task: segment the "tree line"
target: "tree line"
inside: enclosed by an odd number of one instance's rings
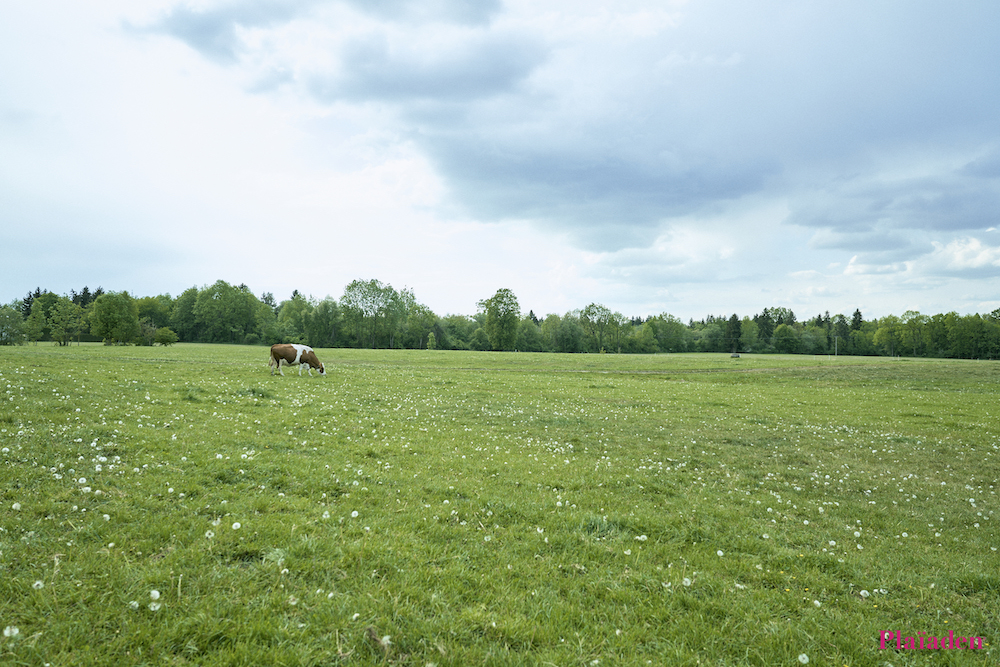
[[[1000,308],[986,315],[960,315],[954,312],[929,316],[912,311],[866,321],[858,309],[851,316],[823,314],[800,321],[789,308],[766,308],[753,316],[711,316],[685,323],[669,313],[644,317],[627,317],[597,302],[570,312],[537,317],[533,311],[524,314],[514,293],[506,288],[477,303],[477,314],[439,316],[417,300],[411,288],[398,290],[377,280],[356,280],[346,286],[340,299],[307,297],[296,289],[288,299],[278,302],[271,293],[256,295],[244,284],[235,286],[221,280],[210,286],[190,287],[175,298],[168,294],[136,297],[126,292],[106,292],[101,288],[60,295],[37,288],[22,299],[0,307],[0,344],[50,341],[65,346],[74,341],[102,341],[108,344],[169,345],[179,341],[263,345],[287,341],[323,347],[483,350],[580,353],[608,352],[619,353],[702,352],[832,354],[970,358],[1000,358]]]

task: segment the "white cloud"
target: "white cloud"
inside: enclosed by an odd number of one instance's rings
[[[1000,246],[991,246],[984,244],[981,240],[971,237],[965,237],[950,241],[946,244],[933,242],[935,250],[927,257],[925,262],[926,268],[954,274],[973,274],[985,277],[1000,276]]]

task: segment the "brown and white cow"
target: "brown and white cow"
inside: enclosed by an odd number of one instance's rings
[[[273,376],[276,367],[280,375],[284,376],[281,367],[286,365],[290,366],[299,365],[299,376],[304,364],[310,376],[313,368],[317,369],[320,376],[326,376],[325,365],[319,361],[312,348],[308,346],[297,344],[276,344],[271,347],[269,365]]]

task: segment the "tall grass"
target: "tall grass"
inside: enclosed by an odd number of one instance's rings
[[[560,355],[320,350],[330,377],[269,376],[263,348],[199,345],[164,348],[79,347],[0,348],[0,644],[0,662],[15,664],[331,665],[335,664],[484,665],[798,665],[803,655],[814,665],[996,664],[1000,591],[996,496],[999,474],[998,363],[785,357]],[[879,651],[879,631],[986,637],[982,651]]]

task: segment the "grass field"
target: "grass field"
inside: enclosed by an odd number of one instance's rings
[[[118,348],[88,345],[0,348],[0,663],[16,665],[801,665],[995,665],[1000,657],[1000,543],[997,492],[1000,475],[1000,363],[897,359],[710,355],[546,355],[455,352],[319,350],[329,377],[269,376],[265,348],[199,345]],[[879,650],[882,631],[984,637],[983,650]]]

